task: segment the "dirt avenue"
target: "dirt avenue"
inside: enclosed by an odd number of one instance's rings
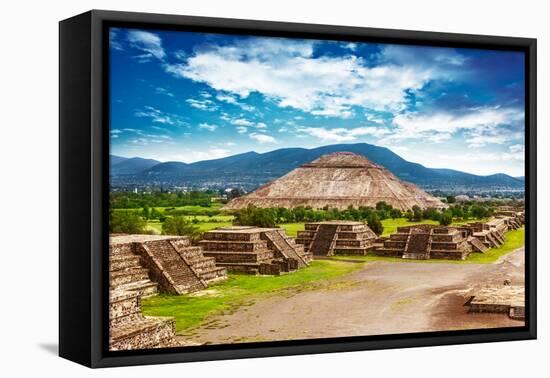
[[[517,285],[524,285],[524,248],[520,248],[502,258],[494,264],[410,263],[385,262],[379,261],[366,264],[360,269],[348,275],[324,282],[309,290],[277,293],[270,296],[258,298],[253,304],[237,308],[234,312],[209,317],[202,326],[182,334],[187,342],[215,344],[224,343],[389,334],[445,330],[524,326],[524,321],[513,320],[502,314],[467,314],[464,305],[472,290],[489,284],[500,285],[506,279]]]

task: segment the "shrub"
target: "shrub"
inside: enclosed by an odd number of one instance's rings
[[[452,212],[448,211],[445,211],[440,215],[439,224],[443,226],[449,226],[452,222],[453,218],[452,216]]]
[[[162,226],[162,234],[167,235],[173,235],[186,236],[193,240],[197,240],[200,236],[200,232],[198,227],[192,224],[189,220],[184,217],[178,216],[174,217],[167,217]]]
[[[377,214],[376,213],[372,213],[369,217],[367,221],[367,223],[369,227],[372,231],[378,235],[382,235],[384,228]]]
[[[129,211],[119,210],[115,211],[111,210],[110,215],[109,228],[111,233],[121,233],[138,234],[142,234],[146,233],[146,222],[139,214],[134,211]]]

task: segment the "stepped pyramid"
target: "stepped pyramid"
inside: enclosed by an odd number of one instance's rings
[[[304,247],[295,243],[293,239],[287,236],[284,230],[279,228],[264,228],[249,226],[231,226],[216,229],[204,233],[203,239],[200,244],[204,252],[204,256],[215,258],[217,266],[225,268],[230,271],[251,274],[262,274],[277,275],[294,271],[309,264],[312,255],[304,251]]]
[[[400,210],[407,210],[416,205],[423,209],[428,208],[444,208],[445,206],[441,201],[425,192],[413,184],[401,180],[382,166],[374,163],[361,155],[348,152],[337,152],[330,154],[324,155],[313,161],[297,168],[277,179],[262,186],[252,193],[232,200],[226,205],[224,209],[238,209],[245,208],[250,204],[264,208],[282,207],[287,208],[303,207],[322,208],[326,206],[332,208],[345,209],[351,206],[356,207],[375,207],[377,203],[383,201]]]
[[[404,259],[446,259],[465,260],[472,251],[472,244],[469,239],[469,232],[460,228],[439,226],[426,224],[421,224],[412,226],[398,227],[396,233],[391,234],[389,238],[385,239],[382,247],[375,250],[375,254],[382,256],[400,257]]]
[[[213,258],[204,256],[200,247],[192,246],[188,238],[180,236],[146,235],[122,235],[110,237],[110,285],[112,289],[138,292],[143,296],[156,294],[158,290],[174,294],[183,294],[203,289],[210,283],[227,278],[226,270],[216,266]]]
[[[296,243],[304,245],[305,250],[316,256],[351,255],[365,255],[374,248],[377,237],[375,233],[365,224],[361,222],[351,221],[326,221],[324,222],[317,222],[305,223],[305,231],[299,231]]]

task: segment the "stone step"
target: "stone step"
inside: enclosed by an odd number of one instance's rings
[[[169,339],[174,338],[175,334],[175,322],[173,318],[157,317],[144,317],[141,320],[110,328],[110,351],[153,348]]]
[[[200,281],[196,281],[192,283],[187,283],[176,285],[173,286],[177,294],[180,295],[186,294],[205,289],[205,285],[203,285]]]
[[[117,286],[117,289],[139,293],[140,297],[148,297],[154,295],[158,293],[158,284],[147,279],[148,280],[143,280],[131,282],[123,284]]]
[[[131,244],[117,244],[113,245],[110,245],[109,250],[109,254],[111,257],[122,254],[133,254],[134,250],[133,245]]]
[[[110,264],[109,269],[111,272],[128,268],[141,268],[140,261],[140,257],[136,255],[124,255],[115,259],[110,259]]]
[[[209,252],[222,251],[249,252],[260,252],[268,249],[268,245],[267,241],[263,240],[257,240],[253,242],[241,241],[231,241],[209,240],[203,240],[199,242],[203,250],[203,253],[207,251]]]
[[[120,319],[124,318],[129,317],[136,314],[140,314],[140,302],[138,296],[140,295],[137,293],[123,290],[115,289],[111,289],[109,294],[109,318],[111,322],[114,319]]]
[[[267,249],[266,251],[259,253],[242,252],[212,251],[205,251],[204,255],[208,257],[214,257],[218,266],[222,263],[232,263],[230,262],[239,263],[253,263],[253,264],[265,261],[269,261],[273,259],[273,252]]]
[[[205,282],[210,283],[225,279],[227,278],[226,268],[222,267],[215,267],[217,268],[211,270],[207,272],[204,272],[200,274],[202,280],[207,281]]]
[[[333,250],[335,255],[367,255],[369,252],[371,248],[364,247],[364,248],[343,247],[335,247]]]
[[[132,282],[145,280],[149,279],[148,274],[148,270],[144,268],[129,268],[125,269],[119,270],[110,273],[110,285],[115,287],[124,284]]]
[[[193,269],[199,271],[210,268],[211,267],[215,267],[215,258],[213,257],[203,257],[200,261],[196,261],[196,262],[192,264]]]

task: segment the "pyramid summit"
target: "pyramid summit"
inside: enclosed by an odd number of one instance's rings
[[[441,201],[420,189],[415,185],[401,180],[381,165],[375,164],[365,157],[361,155],[349,152],[335,152],[320,157],[295,169],[283,176],[262,186],[256,190],[246,195],[232,200],[226,205],[224,209],[236,209],[245,208],[250,204],[264,208],[278,207],[293,208],[303,206],[309,206],[313,208],[332,208],[345,209],[351,206],[356,207],[375,207],[377,203],[383,201],[401,210],[408,210],[416,205],[423,209],[428,208],[444,208],[445,206]]]

